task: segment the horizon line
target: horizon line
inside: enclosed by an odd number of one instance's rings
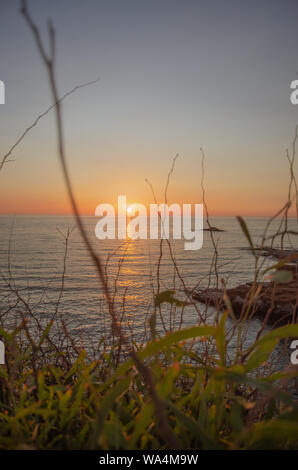
[[[75,217],[74,213],[0,213],[0,216],[10,216],[14,217],[19,216],[40,216],[47,217],[45,216],[62,217]],[[258,217],[263,218],[267,217],[269,218],[273,217],[278,218],[282,217],[282,214],[242,214],[212,214],[208,213],[209,217],[227,217],[236,218],[237,216],[246,217]],[[80,213],[79,215],[83,217],[92,217],[99,218],[96,215],[87,213]],[[298,217],[295,215],[288,215],[288,219],[295,219]],[[206,214],[204,214],[203,218],[207,218]],[[168,215],[172,218],[172,213]]]

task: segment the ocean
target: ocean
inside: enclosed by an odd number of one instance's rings
[[[40,318],[49,318],[56,308],[59,299],[58,310],[67,323],[72,333],[76,335],[84,335],[97,341],[110,324],[101,287],[95,269],[83,243],[73,217],[69,216],[49,216],[27,215],[11,216],[1,215],[0,220],[0,266],[1,270],[0,291],[1,300],[0,313],[3,318],[16,308],[30,308]],[[144,339],[148,326],[148,321],[153,310],[154,294],[157,290],[156,271],[160,253],[160,242],[156,240],[98,240],[95,235],[95,228],[98,218],[91,217],[83,217],[83,221],[93,246],[107,268],[111,293],[115,300],[116,311],[125,326],[125,331],[137,341]],[[160,290],[175,290],[177,297],[183,298],[183,288],[192,289],[197,286],[203,287],[214,284],[215,278],[209,275],[214,259],[214,251],[209,231],[204,231],[203,247],[196,251],[184,250],[184,240],[171,240],[171,246],[175,260],[184,284],[180,280],[170,255],[166,241],[163,242],[163,255],[160,265]],[[212,226],[220,228],[224,232],[213,232],[218,252],[218,267],[219,279],[224,278],[228,287],[251,281],[254,273],[254,258],[247,248],[248,243],[235,217],[212,217],[210,221]],[[168,331],[181,326],[188,326],[198,323],[198,312],[191,306],[185,307],[181,315],[181,308],[174,309],[166,306],[163,323],[158,320],[158,329]],[[256,217],[246,217],[246,221],[255,245],[259,244],[268,218]],[[259,320],[254,319],[249,326],[248,338],[253,339],[260,325]],[[68,243],[67,255],[65,259],[65,236],[68,230],[72,230]],[[289,219],[289,228],[297,229],[296,219]],[[271,259],[265,259],[264,267],[275,262]],[[197,308],[202,311],[206,310],[205,305],[197,303]],[[285,240],[287,248],[291,248],[290,240]],[[279,222],[275,221],[271,234]],[[63,277],[63,293],[61,289]]]

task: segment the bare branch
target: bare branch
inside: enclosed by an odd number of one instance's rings
[[[32,124],[28,127],[26,129],[5,155],[4,155],[0,164],[0,171],[1,171],[5,163],[11,162],[16,160],[11,160],[7,158],[13,153],[13,152],[17,146],[18,146],[28,133],[31,130],[37,125],[40,120],[48,114],[51,110],[57,106],[57,102],[49,107],[34,120]],[[99,78],[76,86],[66,93],[59,99],[59,104],[66,98],[81,88],[83,88],[96,83],[99,81]]]
[[[28,13],[27,4],[26,0],[21,0],[21,12],[24,18],[32,32],[39,51],[44,63],[47,67],[50,86],[55,106],[57,130],[58,148],[58,152],[64,178],[68,194],[74,215],[83,240],[91,258],[97,270],[99,277],[106,299],[112,321],[112,325],[119,338],[129,349],[130,354],[144,379],[155,406],[156,414],[159,421],[161,434],[171,448],[178,449],[180,444],[171,429],[165,414],[165,407],[156,390],[151,370],[142,362],[137,354],[134,350],[128,343],[126,339],[122,334],[117,318],[107,281],[101,261],[100,257],[94,251],[83,224],[74,195],[66,161],[62,121],[62,113],[61,106],[59,101],[54,66],[53,57],[47,55],[44,48],[39,31]],[[52,55],[55,48],[55,37],[54,28],[50,28],[50,38]]]

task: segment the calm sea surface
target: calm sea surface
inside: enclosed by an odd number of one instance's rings
[[[0,265],[2,277],[0,281],[1,315],[14,300],[9,294],[7,283],[10,275],[11,283],[38,316],[47,316],[54,312],[60,294],[64,261],[66,231],[76,226],[72,216],[0,216]],[[94,217],[84,217],[84,223],[94,247],[104,262],[109,258],[108,271],[111,289],[118,313],[122,315],[125,322],[135,333],[137,337],[143,334],[153,303],[153,289],[157,289],[156,278],[156,266],[159,258],[160,242],[153,240],[131,240],[125,243],[114,240],[99,241],[95,236],[95,226],[98,219]],[[102,292],[95,270],[83,244],[77,229],[74,229],[69,239],[63,292],[59,306],[59,310],[67,321],[72,331],[79,333],[83,331],[95,335],[100,335],[103,321],[107,321]],[[248,245],[236,219],[231,217],[213,217],[211,223],[225,232],[213,232],[218,251],[218,270],[221,277],[225,278],[228,287],[251,281],[254,269],[254,257],[244,249]],[[170,241],[177,265],[187,288],[191,289],[198,285],[204,287],[215,280],[208,276],[214,257],[214,253],[209,232],[204,232],[204,240],[202,249],[195,251],[185,251],[183,240]],[[160,272],[160,290],[176,289],[179,295],[183,287],[175,270],[165,241],[164,243]],[[267,218],[247,218],[246,222],[256,245],[260,242]],[[184,309],[182,321],[184,326],[194,324],[199,320],[195,308],[191,306]],[[175,328],[180,323],[181,317],[178,312],[165,318],[166,329]],[[249,328],[251,338],[260,324],[256,319]],[[288,227],[297,230],[297,223],[295,219],[291,219]],[[274,263],[269,258],[265,263]],[[198,304],[198,308],[206,308]]]

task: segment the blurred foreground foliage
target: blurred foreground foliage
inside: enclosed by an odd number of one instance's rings
[[[0,334],[6,344],[6,364],[0,366],[0,449],[165,449],[170,447],[166,437],[161,434],[153,400],[142,377],[131,358],[126,359],[116,367],[114,358],[117,347],[103,354],[100,359],[89,361],[85,350],[80,350],[70,365],[64,358],[64,351],[57,351],[46,355],[43,348],[51,327],[51,322],[37,342],[31,339],[21,346],[18,337],[24,325],[11,332],[1,329]],[[139,358],[151,369],[155,388],[163,406],[163,410],[180,449],[298,449],[298,405],[289,391],[289,384],[297,380],[297,367],[291,366],[284,372],[273,373],[264,377],[257,377],[254,371],[264,364],[279,341],[285,338],[298,336],[298,325],[288,325],[272,331],[261,337],[245,353],[235,357],[233,361],[227,361],[225,334],[226,312],[216,326],[197,326],[152,339],[138,353]],[[213,341],[216,346],[216,355],[209,355],[201,346]]]

